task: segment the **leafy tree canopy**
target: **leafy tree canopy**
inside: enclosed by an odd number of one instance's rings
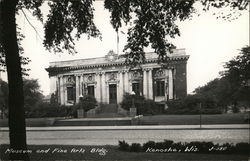
[[[174,38],[180,35],[179,26],[176,24],[177,20],[183,21],[191,17],[196,11],[194,7],[195,0],[184,1],[164,0],[150,1],[152,0],[105,0],[105,8],[109,9],[111,13],[111,23],[116,30],[122,25],[122,21],[126,23],[126,24],[131,21],[134,14],[133,25],[130,29],[129,27],[128,33],[127,44],[124,49],[125,53],[126,63],[134,65],[139,64],[144,62],[145,58],[145,54],[143,48],[148,47],[151,42],[151,46],[159,56],[159,61],[167,61],[172,48],[176,47],[170,42],[169,37]],[[204,6],[203,10],[207,10],[211,7],[219,8],[224,7],[229,7],[236,10],[242,10],[246,9],[247,5],[247,0],[224,0],[220,1],[212,0],[201,0],[200,3]],[[223,17],[226,19],[227,17]]]
[[[122,26],[122,21],[126,24],[132,21],[132,24],[128,31],[127,43],[124,49],[126,61],[127,64],[133,66],[144,62],[145,58],[144,48],[150,45],[159,56],[160,61],[168,61],[168,55],[175,46],[171,42],[169,38],[175,38],[176,36],[180,36],[179,26],[176,24],[177,20],[183,21],[192,17],[193,13],[197,12],[194,6],[195,3],[199,3],[203,6],[203,10],[206,11],[213,7],[217,8],[228,7],[235,11],[245,10],[247,8],[248,0],[199,0],[201,1],[194,0],[184,1],[162,0],[153,1],[149,0],[104,0],[104,7],[111,12],[111,23],[116,31]],[[75,40],[79,39],[83,33],[87,34],[89,36],[101,38],[101,34],[93,22],[94,15],[93,0],[64,0],[60,1],[28,0],[19,0],[16,13],[23,12],[23,9],[28,9],[36,18],[42,22],[44,20],[41,8],[44,2],[48,3],[50,9],[44,24],[45,36],[43,44],[48,51],[61,52],[65,50],[72,54],[76,53],[75,46]],[[221,18],[226,19],[231,18],[232,12],[231,14],[222,16]],[[4,63],[3,59],[4,55],[0,56],[0,65]],[[30,61],[26,58],[23,58],[23,64],[26,64]],[[22,53],[24,51],[20,49]],[[21,34],[19,37],[22,38]]]
[[[28,73],[27,72],[31,70],[29,68],[25,68],[25,64],[26,65],[31,61],[28,57],[24,57],[23,54],[24,54],[24,50],[21,44],[21,43],[25,36],[22,34],[21,33],[20,28],[16,28],[18,29],[17,35],[18,37],[17,42],[18,40],[19,55],[20,53],[20,59],[22,66],[22,73],[23,75],[28,76]],[[0,42],[0,72],[5,72],[6,69],[5,54],[3,47]]]
[[[202,95],[208,97],[212,97],[218,104],[226,106],[232,104],[237,105],[239,101],[240,102],[244,102],[244,104],[250,104],[249,97],[250,99],[250,47],[246,46],[241,49],[239,55],[234,58],[225,64],[225,71],[221,73],[222,78],[217,78],[207,83],[205,86],[195,89],[195,93],[198,95]]]
[[[40,89],[40,86],[37,79],[24,79],[23,87],[24,95],[24,106],[26,111],[29,111],[33,109],[31,108],[35,108],[36,104],[41,102],[43,98],[43,95]],[[4,105],[4,107],[8,108],[8,83],[4,81],[0,80],[0,106]]]

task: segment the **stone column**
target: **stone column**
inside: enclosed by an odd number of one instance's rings
[[[169,79],[169,83],[168,81],[169,85],[169,93],[168,91],[169,95],[169,99],[173,99],[173,74],[172,69],[167,70],[169,71],[169,75],[168,73]]]
[[[79,94],[83,96],[83,75],[80,75],[80,93]]]
[[[75,90],[76,98],[76,103],[80,102],[79,101],[79,88],[80,90],[79,84],[80,80],[79,82],[79,76],[77,75],[75,75],[75,88],[76,92]]]
[[[96,73],[96,86],[95,91],[96,97],[95,95],[97,102],[101,102],[101,90],[100,92],[101,87],[100,74],[101,73]]]
[[[118,102],[118,104],[122,102],[123,97],[124,93],[123,84],[123,73],[121,70],[119,73],[119,86],[118,90],[119,88],[118,98],[117,96]]]
[[[153,99],[153,83],[152,70],[154,69],[150,68],[152,69],[149,69],[148,76],[148,97],[149,99]]]
[[[100,73],[103,75],[101,75],[101,79],[102,85],[101,83],[102,94],[101,92],[102,97],[102,101],[103,103],[107,103],[106,98],[106,83],[105,76],[105,72]]]
[[[63,88],[64,85],[63,76],[60,76],[59,79],[59,86],[60,100],[60,104],[63,105],[64,103],[64,86]]]
[[[63,85],[64,89],[63,87],[64,96],[64,100],[63,104],[66,105],[67,103],[67,86],[66,85],[67,81],[67,77],[65,77],[67,76],[63,77],[63,83],[64,81]]]
[[[124,74],[124,87],[125,89],[123,90],[127,93],[129,93],[129,83],[128,72],[130,71],[126,70]]]
[[[105,85],[106,89],[106,103],[109,104],[109,83],[106,83],[106,87]]]
[[[147,74],[147,70],[145,69],[143,69],[143,94],[146,99],[148,98],[148,91],[147,93],[148,87]]]

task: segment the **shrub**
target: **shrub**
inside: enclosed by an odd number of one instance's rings
[[[164,142],[163,143],[165,148],[171,147],[174,142],[171,140],[164,140]]]
[[[36,107],[30,111],[31,112],[26,113],[26,117],[30,118],[34,118],[51,117],[67,117],[71,116],[71,117],[75,116],[76,108],[75,106],[69,106],[53,105],[49,103],[43,102],[40,103],[36,106],[38,107]]]
[[[124,141],[119,141],[119,148],[118,149],[122,151],[130,151],[130,148],[128,143],[127,143],[123,140]]]
[[[248,143],[239,143],[235,145],[233,144],[226,143],[221,145],[212,143],[213,142],[202,142],[196,141],[188,143],[180,143],[182,142],[174,143],[173,141],[169,140],[164,140],[164,142],[159,142],[149,141],[143,144],[142,148],[141,145],[137,143],[132,143],[130,147],[129,144],[124,141],[119,141],[119,150],[123,151],[138,152],[145,152],[150,148],[155,149],[159,149],[159,152],[169,152],[176,152],[197,153],[206,153],[227,154],[249,154],[250,144]],[[174,149],[176,149],[172,151],[166,150],[164,151],[164,149],[170,149],[168,148]]]
[[[142,147],[142,149],[144,152],[149,148],[156,148],[156,143],[153,141],[149,141],[145,143],[144,143]]]
[[[134,104],[137,109],[137,114],[141,114],[145,115],[150,114],[150,115],[159,113],[161,112],[158,104],[156,103],[152,100],[145,99],[143,96],[135,95],[131,95],[127,93],[126,93],[123,98],[123,101],[121,103],[121,107],[124,109],[129,111],[129,110],[132,106],[133,100],[134,98]]]
[[[170,147],[181,150],[182,151],[184,151],[187,145],[187,143],[184,143],[179,142],[175,143],[172,143],[172,145]]]
[[[250,154],[250,144],[248,143],[237,143],[235,147],[235,151],[238,153],[245,154]]]
[[[199,151],[197,152],[202,153],[208,153],[210,148],[211,148],[215,145],[211,142],[191,142],[185,146],[192,147],[192,146],[198,149]]]
[[[238,113],[240,111],[238,107],[235,105],[233,105],[232,108],[232,112],[234,113]]]
[[[132,143],[130,149],[131,152],[141,152],[142,150],[142,148],[140,144],[138,143]]]
[[[78,109],[81,108],[86,112],[90,110],[95,108],[97,106],[97,102],[94,96],[90,95],[85,95],[84,97],[80,98],[79,103],[76,105]]]
[[[235,150],[235,146],[234,145],[229,143],[224,143],[226,144],[223,144],[219,147],[222,147],[226,149],[226,150],[223,151],[223,153],[230,154],[237,152]]]
[[[196,95],[188,95],[188,96],[182,99],[176,100],[172,100],[167,102],[168,108],[165,112],[168,114],[201,114],[199,113],[206,114],[218,114],[222,113],[222,110],[213,98],[208,96],[208,97]],[[200,102],[202,107],[200,110]]]

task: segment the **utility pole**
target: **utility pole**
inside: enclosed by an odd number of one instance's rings
[[[199,103],[200,115],[200,128],[202,128],[202,105],[203,104]]]

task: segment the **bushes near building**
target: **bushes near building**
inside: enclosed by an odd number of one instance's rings
[[[161,107],[156,103],[152,100],[146,99],[142,96],[138,95],[131,95],[127,93],[126,93],[123,98],[123,101],[121,103],[121,107],[124,109],[130,111],[128,110],[132,107],[133,101],[134,99],[134,104],[137,110],[137,114],[140,115],[146,115],[159,114],[161,111]]]
[[[93,96],[87,95],[80,100],[78,104],[69,106],[61,105],[58,104],[54,102],[49,103],[47,102],[42,102],[38,104],[30,111],[26,113],[26,117],[29,118],[33,118],[52,117],[77,117],[77,109],[83,108],[85,112],[86,112],[96,107],[97,103],[96,99]]]
[[[51,104],[46,102],[43,102],[37,105],[37,106],[27,113],[26,112],[26,117],[29,118],[35,118],[52,117],[76,117],[76,111],[77,107],[75,106],[68,106],[55,104]]]
[[[79,103],[76,105],[78,109],[83,109],[85,113],[86,112],[90,110],[93,109],[97,106],[97,102],[94,96],[90,95],[85,95],[84,97],[80,98]]]
[[[220,114],[223,112],[223,108],[218,104],[215,101],[212,97],[206,97],[198,95],[188,95],[188,96],[182,99],[176,100],[171,100],[167,102],[168,108],[165,112],[167,114],[201,114],[199,113],[206,114]]]

